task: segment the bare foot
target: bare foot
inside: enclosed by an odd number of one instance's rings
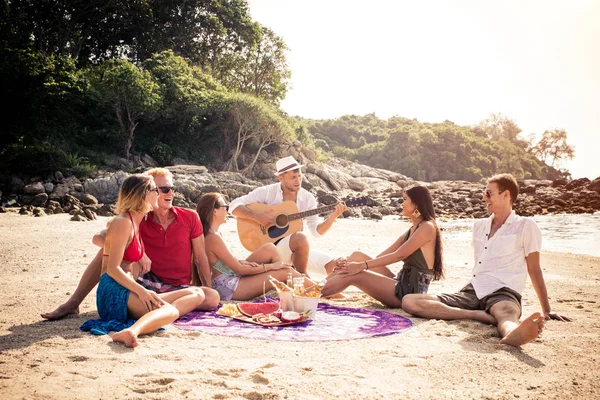
[[[57,320],[72,314],[77,315],[79,314],[79,307],[77,306],[74,307],[65,302],[52,312],[40,314],[42,318],[49,320]]]
[[[513,330],[500,341],[501,344],[508,344],[517,347],[530,342],[537,338],[544,328],[544,318],[537,312],[531,315],[520,323],[517,328]]]
[[[112,340],[116,342],[120,342],[124,343],[127,347],[136,347],[138,346],[137,337],[131,330],[127,329],[121,331],[116,333],[112,336]]]

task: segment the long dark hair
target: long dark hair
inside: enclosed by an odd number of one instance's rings
[[[443,251],[442,245],[441,234],[435,218],[436,216],[431,195],[428,189],[422,186],[414,186],[406,191],[406,194],[416,206],[424,221],[430,221],[434,224],[436,231],[435,253],[434,266],[434,280],[438,280],[444,278],[445,273],[444,268],[442,255]]]
[[[210,192],[202,195],[199,200],[197,206],[196,210],[200,218],[205,236],[208,232],[213,219],[213,211],[216,207],[220,198],[222,197],[221,194],[214,192]]]

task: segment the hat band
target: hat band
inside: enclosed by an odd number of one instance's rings
[[[280,174],[289,170],[295,167],[299,166],[299,164],[295,163],[279,170],[278,173],[279,174]]]

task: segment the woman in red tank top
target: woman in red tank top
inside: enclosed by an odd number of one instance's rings
[[[164,325],[171,323],[181,316],[198,307],[204,302],[204,292],[196,288],[189,288],[163,294],[158,294],[143,287],[136,280],[139,269],[137,263],[144,254],[144,247],[139,234],[139,226],[146,213],[157,207],[158,190],[151,175],[137,174],[128,177],[121,186],[116,206],[117,215],[109,225],[105,241],[101,276],[97,291],[97,306],[101,321],[89,321],[85,324],[91,329],[96,328],[104,329],[115,326],[115,320],[121,330],[112,336],[112,340],[121,342],[130,347],[137,347],[137,337],[142,334],[152,333]]]

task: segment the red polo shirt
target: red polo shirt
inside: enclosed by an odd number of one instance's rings
[[[147,219],[142,220],[140,227],[140,233],[145,246],[146,253],[152,262],[151,271],[163,282],[172,285],[189,285],[191,281],[192,249],[191,240],[203,235],[203,229],[197,213],[189,209],[177,207],[170,208],[176,218],[165,231],[159,223],[154,220],[152,212],[148,214]]]

